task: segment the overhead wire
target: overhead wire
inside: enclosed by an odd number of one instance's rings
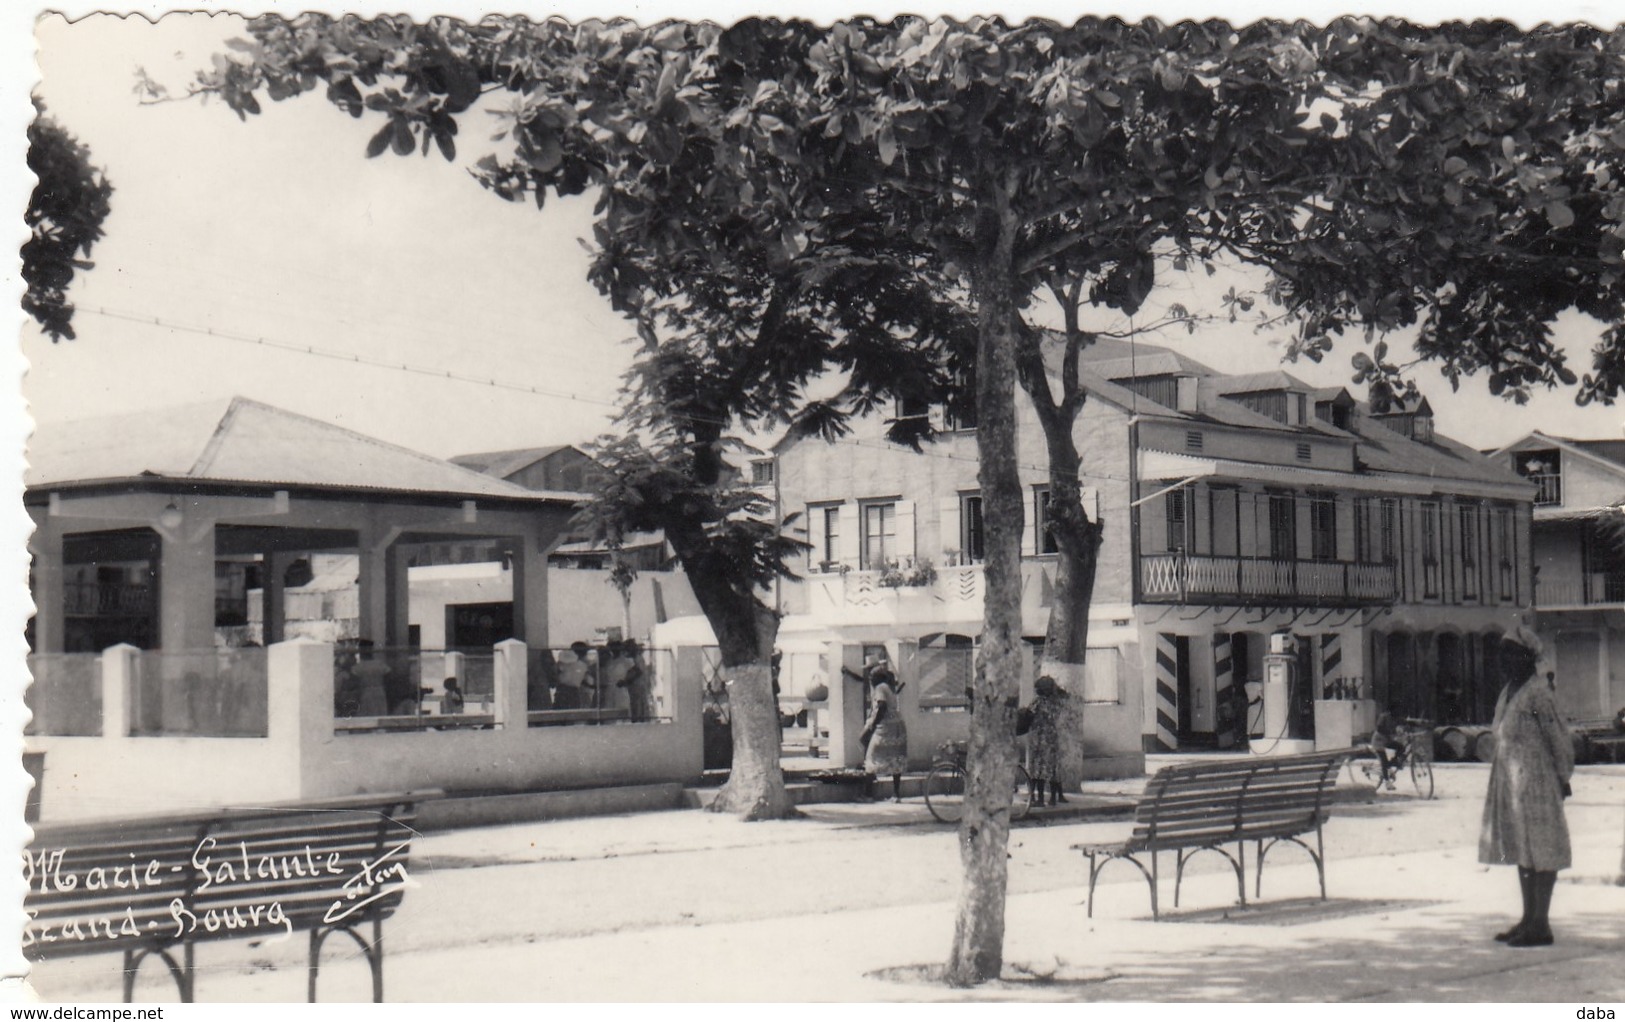
[[[179,323],[160,316],[145,315],[99,306],[76,307],[76,312],[178,332],[248,344],[273,350],[437,379],[442,379],[536,396],[553,398],[617,410],[621,407],[618,402],[583,396],[579,394],[432,367],[291,342],[218,328]],[[906,448],[891,441],[845,436],[829,442],[838,445],[850,445],[902,453]],[[979,457],[955,454],[948,450],[922,450],[918,454],[925,457],[979,464]],[[1079,474],[1079,479],[1127,482],[1128,478],[1107,473]],[[1019,462],[1017,467],[1049,477],[1052,469],[1046,464]],[[696,416],[678,416],[686,421],[728,426],[733,424]],[[1105,416],[1085,415],[1081,419],[1100,418]]]

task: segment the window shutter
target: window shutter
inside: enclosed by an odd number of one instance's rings
[[[1024,487],[1022,491],[1023,509],[1023,521],[1021,551],[1021,555],[1025,557],[1036,555],[1037,548],[1035,491],[1030,487]],[[984,516],[986,511],[984,506]]]
[[[1084,511],[1091,522],[1099,522],[1099,508],[1098,489],[1091,487],[1086,487],[1081,489],[1080,502]]]
[[[897,557],[899,561],[916,556],[915,513],[915,504],[911,501],[897,501],[895,505],[896,525]]]
[[[855,502],[846,502],[839,505],[838,518],[839,534],[836,541],[836,559],[841,563],[856,568],[859,564],[861,544],[859,508]]]
[[[939,500],[939,524],[940,546],[943,551],[960,550],[964,554],[961,519],[961,497],[956,495],[951,497],[944,497]]]

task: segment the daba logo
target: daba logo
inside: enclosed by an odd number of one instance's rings
[[[1611,1020],[1615,1018],[1613,1009],[1600,1007],[1579,1007],[1576,1013],[1576,1018],[1583,1020]]]

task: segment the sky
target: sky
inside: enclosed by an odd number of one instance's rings
[[[610,428],[620,374],[631,356],[630,329],[584,279],[592,213],[589,199],[550,200],[544,210],[508,203],[482,190],[466,172],[494,127],[465,118],[458,157],[363,157],[373,122],[352,120],[316,95],[264,106],[264,113],[243,123],[221,103],[192,100],[142,106],[133,90],[139,68],[177,94],[244,23],[234,16],[171,15],[154,24],[140,18],[46,16],[35,24],[40,93],[54,116],[88,146],[116,189],[92,269],[73,284],[78,340],[54,343],[24,323],[21,350],[29,366],[20,391],[34,420],[47,423],[242,394],[434,455],[588,440]],[[1480,380],[1468,380],[1458,395],[1431,369],[1417,375],[1444,432],[1481,448],[1508,443],[1534,427],[1570,436],[1620,437],[1622,409],[1574,407],[1571,393],[1542,394],[1524,409],[1488,397]],[[1239,325],[1156,338],[1224,371],[1247,372],[1278,367],[1283,336]],[[1287,367],[1314,385],[1346,384],[1355,343],[1345,342],[1324,364]],[[1563,330],[1582,369],[1596,326],[1578,317]],[[447,372],[497,383],[478,384],[445,378]]]

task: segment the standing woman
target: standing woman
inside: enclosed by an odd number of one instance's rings
[[[900,710],[898,695],[901,686],[885,662],[881,661],[871,670],[872,700],[871,712],[859,737],[865,746],[864,772],[877,777],[887,773],[893,777],[893,801],[901,802],[901,775],[907,768],[907,734]]]
[[[1535,678],[1537,655],[1529,645],[1507,638],[1499,649],[1499,664],[1506,684],[1498,699],[1494,719],[1495,750],[1482,821],[1479,855],[1481,863],[1517,865],[1523,904],[1523,917],[1516,925],[1494,937],[1513,947],[1549,946],[1553,941],[1548,915],[1558,870],[1571,866],[1571,847],[1562,804],[1570,792],[1569,781],[1573,768],[1571,737],[1558,712],[1554,693],[1549,683]]]
[[[1069,722],[1069,696],[1048,674],[1038,677],[1035,686],[1035,698],[1031,706],[1032,721],[1028,735],[1030,790],[1029,803],[1034,806],[1043,805],[1046,782],[1049,789],[1049,805],[1067,802],[1062,792],[1066,732]]]

